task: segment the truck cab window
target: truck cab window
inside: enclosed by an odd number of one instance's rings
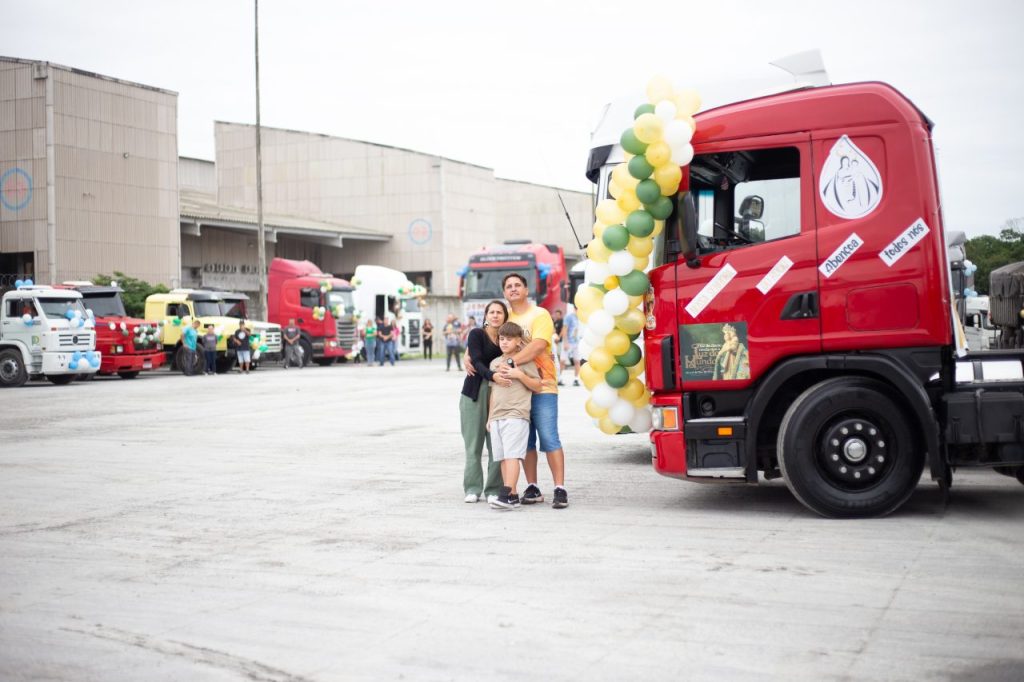
[[[320,301],[319,290],[308,288],[303,288],[300,292],[300,306],[307,308],[313,308],[320,305]]]
[[[800,202],[799,151],[792,147],[697,155],[690,166],[691,188],[697,195],[699,253],[705,253],[746,247],[794,235],[800,232]]]

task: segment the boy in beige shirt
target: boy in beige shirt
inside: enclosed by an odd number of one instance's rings
[[[517,487],[521,460],[525,458],[529,431],[532,393],[539,391],[542,386],[537,367],[531,360],[517,367],[512,358],[525,344],[523,329],[515,323],[506,322],[498,329],[499,346],[503,354],[492,362],[490,369],[495,375],[495,380],[491,385],[489,410],[487,428],[490,434],[493,457],[500,465],[504,484],[497,497],[490,502],[493,508],[502,510],[521,509]]]

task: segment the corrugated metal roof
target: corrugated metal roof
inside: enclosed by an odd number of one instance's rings
[[[179,208],[180,222],[205,224],[211,226],[232,227],[244,229],[255,228],[257,224],[257,215],[254,209],[218,204],[215,197],[210,194],[182,189],[179,193]],[[392,239],[392,234],[360,227],[291,216],[266,214],[264,213],[264,227],[286,234],[321,235],[327,237],[340,237],[350,239],[376,241],[387,241]]]

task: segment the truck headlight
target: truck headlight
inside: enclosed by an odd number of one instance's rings
[[[652,429],[662,431],[674,431],[679,430],[678,408],[673,406],[652,406]]]

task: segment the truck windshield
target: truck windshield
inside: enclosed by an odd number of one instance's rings
[[[220,306],[222,302],[211,300],[209,301],[193,301],[193,307],[195,315],[199,317],[213,317],[222,315]]]
[[[89,294],[82,300],[86,308],[92,310],[96,317],[126,317],[126,312],[120,295],[116,292],[102,294]]]
[[[343,306],[345,313],[349,314],[354,312],[355,308],[352,291],[331,290],[326,293],[326,306],[332,310],[338,306]]]
[[[37,302],[46,317],[55,319],[66,317],[67,311],[79,311],[84,317],[85,311],[80,299],[74,298],[63,299],[51,298],[40,298]]]
[[[239,319],[248,319],[246,308],[245,300],[229,301],[225,300],[220,302],[221,315],[228,317]]]
[[[532,270],[524,268],[515,270],[497,269],[491,269],[471,270],[466,276],[464,291],[464,299],[503,299],[502,279],[511,272],[515,272],[523,276],[526,280],[528,289],[531,293],[536,291],[536,273]]]
[[[420,312],[420,308],[418,299],[412,298],[402,300],[402,305],[403,309],[407,312],[413,313]]]

